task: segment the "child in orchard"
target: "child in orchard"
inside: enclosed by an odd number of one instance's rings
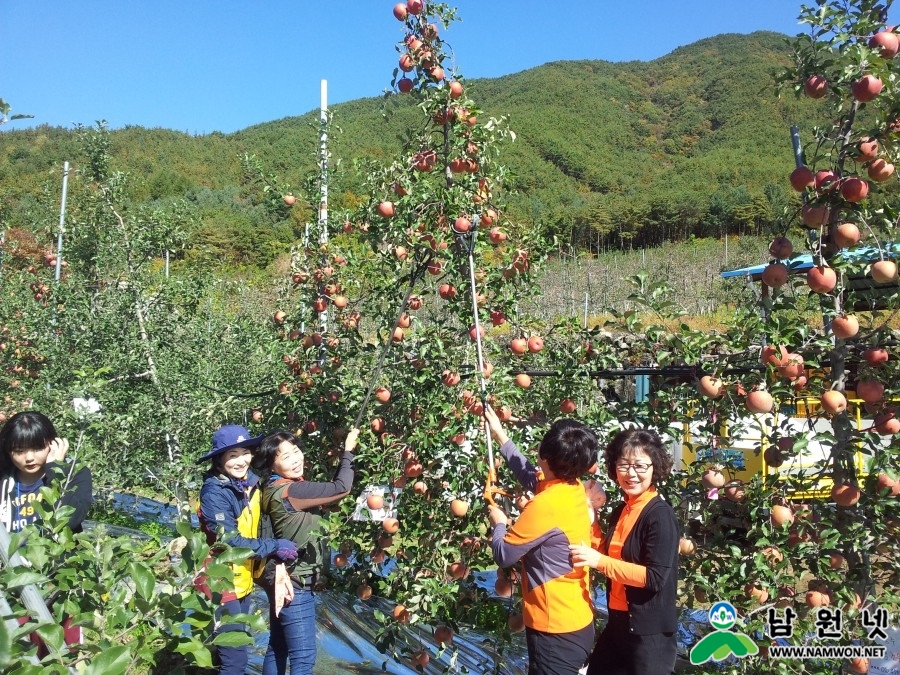
[[[75,510],[69,515],[68,526],[74,532],[80,532],[92,499],[92,478],[90,469],[64,462],[69,446],[68,440],[58,437],[53,423],[42,413],[35,411],[23,411],[11,417],[0,430],[0,521],[8,532],[17,532],[38,519],[33,503],[40,499],[39,490],[45,486],[60,486],[62,491],[57,507],[70,506]]]
[[[316,615],[314,591],[318,576],[326,564],[327,544],[317,530],[321,517],[321,507],[338,501],[349,493],[354,481],[353,453],[357,444],[360,429],[352,428],[346,437],[344,450],[334,478],[331,482],[304,481],[304,456],[300,440],[289,432],[279,431],[266,437],[255,452],[253,466],[265,483],[263,494],[263,510],[271,516],[275,535],[292,540],[299,548],[299,558],[288,567],[293,588],[293,599],[276,615],[276,603],[272,591],[268,591],[270,607],[270,639],[263,666],[263,675],[284,675],[290,658],[291,675],[312,675],[316,659]]]
[[[263,437],[253,437],[246,428],[236,425],[225,425],[212,434],[212,449],[199,459],[198,464],[210,460],[211,466],[205,474],[200,494],[199,521],[211,547],[220,539],[233,547],[248,548],[254,552],[254,558],[232,566],[234,588],[222,594],[221,603],[216,614],[219,621],[224,616],[249,613],[254,570],[261,559],[272,557],[281,562],[288,562],[297,559],[297,545],[286,539],[257,539],[260,516],[260,502],[261,492],[258,477],[250,471],[251,451]],[[235,647],[218,646],[219,672],[231,675],[244,675],[249,657],[249,645]],[[246,627],[239,623],[225,624],[218,627],[217,632],[244,631]]]
[[[500,446],[499,451],[521,485],[536,495],[525,506],[516,522],[510,526],[506,514],[496,506],[489,506],[489,518],[493,526],[492,549],[495,562],[503,568],[522,560],[524,573],[522,582],[523,606],[530,675],[576,675],[586,662],[593,646],[595,637],[588,571],[584,567],[573,568],[569,551],[571,544],[591,541],[591,514],[586,504],[590,497],[598,506],[606,499],[601,490],[593,489],[593,493],[586,496],[586,489],[579,479],[596,461],[598,443],[596,435],[582,423],[569,419],[559,420],[552,425],[540,443],[538,467],[531,464],[507,436],[495,412],[486,405],[485,416],[490,433]]]
[[[33,524],[40,525],[34,505],[41,497],[40,490],[46,486],[58,487],[61,492],[56,507],[72,507],[67,524],[73,532],[80,532],[92,500],[92,475],[87,467],[65,461],[69,445],[67,440],[59,437],[51,420],[38,411],[25,411],[13,415],[0,429],[0,522],[7,532],[16,533]],[[68,618],[63,624],[65,643],[71,645],[81,642],[81,628],[70,625]],[[35,634],[31,639],[39,645],[39,657],[47,653],[45,646]]]

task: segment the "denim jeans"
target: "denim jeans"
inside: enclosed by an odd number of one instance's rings
[[[244,675],[249,657],[249,644],[238,647],[231,647],[221,646],[217,647],[219,666],[219,674],[224,675]],[[250,613],[250,595],[243,598],[228,601],[219,606],[216,611],[217,618],[221,619],[229,615],[246,614]],[[223,624],[218,628],[217,633],[236,631],[247,631],[247,625],[234,623],[232,624]]]
[[[274,598],[269,594],[270,611],[269,615],[270,635],[268,647],[263,666],[263,675],[285,675],[288,658],[291,666],[291,675],[312,675],[316,657],[316,597],[310,589],[298,589],[295,584],[293,601],[283,607],[278,618],[274,614]]]

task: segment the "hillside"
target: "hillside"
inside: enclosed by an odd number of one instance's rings
[[[786,177],[793,165],[789,129],[793,122],[810,129],[816,109],[813,102],[775,94],[773,73],[788,63],[789,51],[784,36],[762,31],[748,35],[728,34],[702,40],[651,62],[560,61],[504,77],[469,81],[467,92],[484,106],[479,117],[507,115],[518,139],[504,150],[503,163],[510,168],[509,214],[516,220],[579,247],[593,250],[650,245],[697,236],[761,233],[771,230],[792,197]],[[226,260],[262,267],[295,239],[309,211],[273,211],[246,177],[238,157],[253,154],[262,172],[300,195],[314,172],[318,110],[306,114],[254,126],[236,133],[193,136],[170,130],[129,127],[111,132],[109,154],[112,166],[142,179],[142,186],[132,197],[136,204],[185,199],[191,216],[190,247],[195,259]],[[49,127],[0,133],[0,218],[6,226],[51,231],[58,216],[59,170],[64,160],[82,163],[76,131]],[[416,113],[413,99],[394,97],[361,99],[334,106],[331,150],[337,171],[330,190],[332,212],[357,200],[361,185],[351,169],[354,160],[394,158]]]

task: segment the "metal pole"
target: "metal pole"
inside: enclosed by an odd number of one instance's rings
[[[803,154],[799,136],[799,130],[797,125],[792,125],[790,129],[791,138],[796,167],[804,166]]]
[[[170,253],[168,249],[166,249],[165,252],[165,278],[168,279],[169,277],[169,269],[170,257]]]
[[[62,188],[61,206],[60,210],[58,234],[57,247],[56,267],[55,272],[55,281],[59,283],[61,275],[62,255],[64,224],[67,196],[67,188],[69,169],[69,162],[65,160],[64,164]]]

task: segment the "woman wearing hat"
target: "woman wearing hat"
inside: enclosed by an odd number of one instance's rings
[[[255,555],[240,565],[232,565],[233,577],[233,589],[223,593],[216,617],[250,613],[249,597],[253,589],[254,560],[272,557],[282,562],[295,560],[298,554],[296,544],[288,539],[257,539],[260,516],[260,491],[257,476],[250,471],[251,449],[258,445],[263,436],[252,437],[247,429],[238,425],[224,425],[212,435],[212,449],[199,459],[198,464],[210,460],[211,466],[204,476],[198,513],[201,526],[211,546],[221,540],[231,546],[251,549]],[[243,675],[248,661],[249,645],[235,647],[219,646],[220,673]],[[247,630],[243,624],[219,625],[218,632]]]

